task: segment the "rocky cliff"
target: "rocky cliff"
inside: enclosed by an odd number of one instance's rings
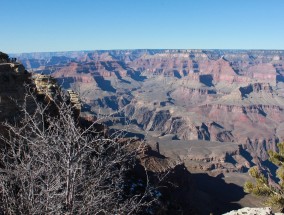
[[[25,89],[24,84],[29,84],[31,80],[30,79],[31,75],[27,72],[22,64],[18,63],[2,62],[4,63],[0,63],[0,114],[0,121],[4,121],[6,119],[12,119],[18,116],[18,107],[17,102],[21,104],[24,100],[24,95]]]

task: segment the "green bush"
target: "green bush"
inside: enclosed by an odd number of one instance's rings
[[[249,171],[250,176],[254,178],[256,182],[247,181],[244,186],[244,191],[253,195],[265,197],[264,204],[268,206],[274,206],[278,208],[282,213],[284,210],[284,165],[283,167],[284,161],[284,143],[280,143],[278,146],[279,152],[271,151],[268,152],[269,156],[269,161],[276,165],[278,168],[276,172],[276,176],[280,180],[276,182],[268,175],[263,174],[257,166],[251,168]]]

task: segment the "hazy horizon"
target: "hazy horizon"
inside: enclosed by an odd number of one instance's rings
[[[145,48],[139,48],[135,49],[102,49],[84,50],[75,50],[57,51],[37,51],[33,52],[33,51],[30,52],[6,53],[12,55],[24,54],[43,53],[55,53],[78,52],[85,52],[104,51],[126,51],[145,50],[204,50],[209,51],[213,50],[228,51],[282,51],[280,52],[284,51],[284,49],[205,49],[207,48],[201,49],[181,49],[171,48],[173,49],[163,48],[162,49],[156,48],[158,49],[153,48],[149,49]]]

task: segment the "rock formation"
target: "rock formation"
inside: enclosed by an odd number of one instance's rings
[[[4,121],[6,118],[11,120],[16,117],[17,117],[18,105],[17,103],[21,104],[24,100],[25,93],[25,89],[24,84],[30,84],[30,79],[31,75],[24,69],[23,65],[19,63],[14,63],[6,62],[4,63],[0,63],[0,114],[0,121]]]
[[[5,63],[9,62],[9,56],[6,54],[2,52],[0,52],[0,63]]]
[[[67,89],[73,88],[80,89],[80,93],[88,106],[89,115],[104,116],[118,110],[124,113],[118,113],[116,121],[122,124],[131,123],[138,127],[137,133],[145,132],[149,135],[159,136],[172,135],[177,139],[190,141],[199,140],[226,142],[234,142],[251,153],[252,157],[259,157],[263,160],[267,159],[266,149],[274,149],[276,144],[284,139],[283,133],[284,129],[284,92],[283,88],[284,76],[284,51],[240,50],[118,50],[116,51],[95,51],[23,54],[13,56],[19,58],[29,68],[38,73],[51,74],[60,81],[63,87]]]
[[[250,208],[247,207],[237,210],[232,211],[224,214],[222,215],[283,215],[284,213],[273,213],[271,209],[272,208],[265,207],[267,208]]]
[[[52,77],[48,75],[45,75],[35,74],[33,78],[34,78],[34,81],[36,89],[36,93],[39,95],[45,96],[49,98],[50,100],[54,100],[54,96],[58,93],[59,89],[59,87],[56,80]]]

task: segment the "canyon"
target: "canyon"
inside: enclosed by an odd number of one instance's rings
[[[276,50],[107,50],[103,51],[82,51],[15,54],[11,56],[20,60],[27,70],[36,74],[51,75],[59,82],[62,88],[72,90],[78,93],[82,103],[82,115],[87,119],[96,120],[109,126],[111,133],[120,130],[125,130],[125,136],[144,140],[161,154],[185,165],[190,172],[199,174],[204,172],[215,177],[222,177],[228,184],[232,183],[242,186],[243,182],[248,179],[247,170],[254,165],[265,168],[268,150],[275,150],[277,143],[283,141],[284,121],[284,51]],[[241,199],[237,199],[242,206],[256,206],[258,202],[248,195]],[[212,196],[217,195],[217,190],[208,189],[202,191]],[[218,200],[221,206],[223,200]]]
[[[28,70],[43,74],[50,74],[58,80],[64,88],[71,88],[78,91],[85,104],[86,114],[92,114],[98,117],[116,112],[109,124],[132,124],[140,132],[150,132],[156,137],[162,138],[169,135],[178,140],[199,140],[223,142],[234,142],[263,160],[267,158],[266,150],[275,148],[275,144],[283,140],[284,118],[283,112],[284,98],[283,84],[284,80],[284,51],[214,50],[117,50],[115,51],[95,51],[44,53],[33,53],[16,55]]]

